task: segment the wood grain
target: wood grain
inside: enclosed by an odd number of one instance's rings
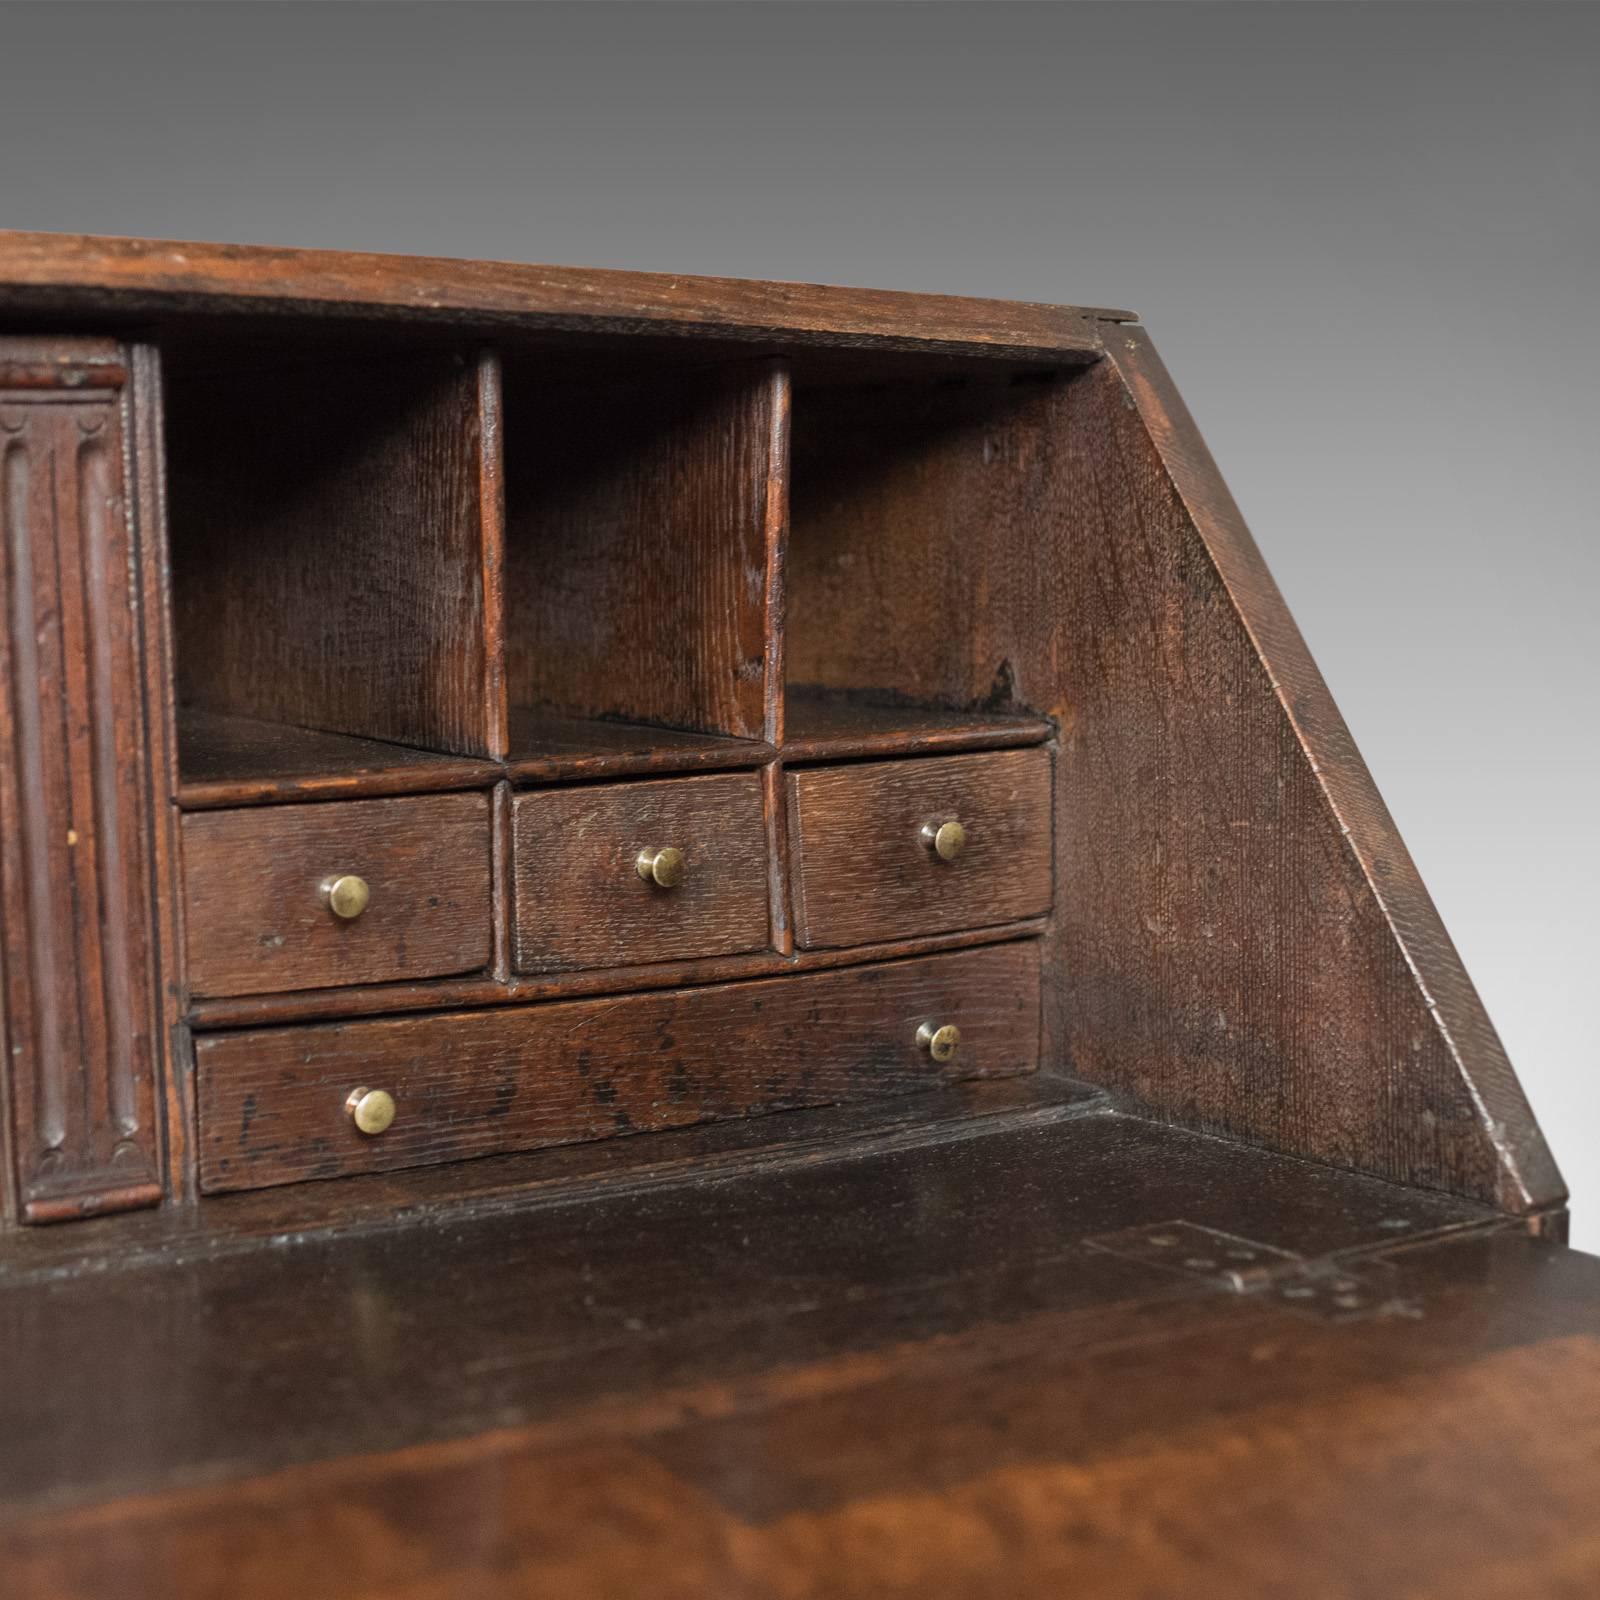
[[[662,989],[831,969],[874,961],[893,960],[1041,936],[1049,919],[1032,917],[1023,921],[908,939],[900,938],[840,949],[797,950],[791,953],[763,950],[737,955],[657,962],[649,965],[577,970],[540,975],[474,976],[232,997],[197,997],[187,1008],[186,1021],[195,1029],[271,1026],[289,1022],[392,1015]]]
[[[857,944],[1044,915],[1051,907],[1051,756],[1043,748],[1017,751],[805,769],[786,776],[797,939],[806,948]],[[966,848],[954,861],[941,860],[919,836],[922,825],[954,818],[968,830]]]
[[[185,707],[177,717],[181,780],[174,797],[185,810],[219,809],[258,804],[422,793],[488,786],[500,778],[498,763],[442,755],[397,744],[306,729]]]
[[[1565,1191],[1512,1072],[1348,733],[1208,453],[1152,353],[1146,331],[1123,329],[1111,362],[1069,388],[1062,428],[1068,452],[1058,516],[1066,526],[1096,519],[1098,534],[1063,544],[1055,597],[1081,645],[1064,659],[1064,696],[1075,709],[1062,757],[1059,1034],[1075,1071],[1175,1120],[1426,1186],[1448,1189],[1519,1212],[1558,1202]]]
[[[189,814],[182,824],[190,989],[196,994],[245,994],[379,982],[476,970],[488,965],[491,949],[491,870],[489,800],[486,794],[459,794]],[[366,879],[372,899],[360,917],[344,922],[328,911],[320,886],[329,878],[349,873]]]
[[[523,973],[602,968],[741,953],[766,947],[769,939],[768,857],[760,774],[752,773],[557,789],[516,796],[513,802],[515,913],[513,967]],[[683,881],[669,890],[643,881],[635,866],[642,849],[680,848],[686,861]]]
[[[1037,1064],[1038,972],[1036,947],[1018,943],[977,952],[704,989],[432,1017],[208,1036],[198,1041],[201,1187],[211,1192],[431,1163],[787,1109],[903,1094],[955,1079],[1030,1072]],[[343,1105],[357,1085],[387,1089],[397,1101],[398,1118],[386,1134],[369,1140],[354,1130]],[[962,1047],[953,1062],[939,1066],[915,1043],[916,1026],[931,1015],[962,1027]]]
[[[1060,382],[1047,377],[1023,383],[996,380],[797,390],[793,407],[787,661],[789,682],[807,688],[925,707],[996,713],[1058,715],[1061,660],[1075,643],[1064,620],[1044,605],[1045,584],[1068,536],[1095,537],[1095,522],[1067,530],[1056,488],[1054,467],[1063,444],[1057,425]]]
[[[1051,722],[1035,716],[970,711],[954,712],[907,705],[875,703],[850,695],[791,685],[786,695],[787,715],[782,749],[786,764],[1011,747],[1040,743],[1052,737]]]
[[[412,321],[640,335],[649,332],[754,343],[981,354],[1001,358],[1095,359],[1101,347],[1096,314],[1128,318],[1125,312],[1093,313],[1082,308],[803,284],[313,250],[0,231],[0,307],[92,311],[270,311],[310,317],[359,315]]]
[[[786,377],[768,363],[671,376],[671,380],[577,387],[549,385],[533,364],[507,368],[507,685],[512,704],[752,739],[765,737],[771,674],[780,664],[770,653],[768,484],[775,471]]]
[[[162,1161],[156,1112],[157,1007],[148,766],[136,582],[139,553],[124,477],[126,355],[106,340],[0,340],[0,910],[0,1016],[5,1044],[0,1090],[9,1160],[5,1214],[35,1223],[154,1204],[162,1193]]]
[[[174,372],[166,392],[171,537],[179,701],[203,709],[470,756],[501,756],[505,729],[495,712],[489,656],[496,629],[497,592],[485,592],[495,518],[485,519],[481,374],[461,356],[424,351],[382,360],[319,359],[313,347],[292,365],[226,371],[216,377]]]
[[[1538,1582],[1571,1567],[1592,1498],[1591,1434],[1600,1415],[1591,1332],[1600,1298],[1597,1263],[1514,1234],[1481,1237],[1485,1209],[1122,1117],[1096,1113],[796,1156],[741,1177],[615,1188],[604,1200],[401,1217],[338,1235],[105,1272],[7,1280],[0,1297],[12,1381],[0,1389],[0,1557],[22,1600],[141,1592],[151,1584],[212,1594],[656,1593],[807,1592],[999,1595],[1060,1592],[1091,1569],[1108,1595],[1300,1594],[1333,1571],[1349,1596],[1430,1591],[1424,1575],[1440,1569],[1498,1600],[1560,1590]],[[1395,1295],[1415,1312],[1341,1322],[1300,1316],[1273,1294],[1244,1295],[1086,1246],[1110,1228],[1187,1218],[1247,1239],[1300,1242],[1310,1260],[1359,1264],[1411,1237],[1440,1241],[1391,1255]],[[122,1393],[46,1382],[68,1338],[88,1368],[127,1374]]]
[[[759,766],[773,757],[774,749],[764,742],[615,721],[570,716],[530,707],[512,707],[510,726],[510,755],[505,765],[509,774],[521,783],[584,781],[667,772],[730,769]]]

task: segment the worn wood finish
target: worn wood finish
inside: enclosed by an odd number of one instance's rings
[[[507,685],[512,704],[753,739],[765,736],[769,686],[768,482],[773,477],[786,378],[767,363],[675,375],[670,380],[574,387],[543,381],[538,363],[511,366],[507,376]]]
[[[1046,1264],[1027,1310],[1005,1321],[976,1314],[951,1338],[924,1338],[921,1318],[896,1341],[735,1383],[708,1376],[631,1405],[594,1406],[586,1426],[522,1427],[255,1477],[235,1487],[203,1483],[130,1505],[35,1514],[0,1532],[8,1572],[28,1600],[93,1600],[112,1592],[273,1600],[285,1593],[422,1600],[445,1594],[607,1596],[802,1595],[939,1600],[1074,1592],[1116,1599],[1444,1596],[1473,1600],[1577,1600],[1600,1585],[1593,1509],[1600,1438],[1600,1359],[1591,1330],[1600,1302],[1595,1261],[1507,1234],[1439,1244],[1394,1258],[1397,1287],[1425,1313],[1350,1324],[1312,1321],[1259,1296],[1095,1317],[1070,1306]],[[356,1371],[325,1361],[329,1390],[372,1393],[389,1355],[377,1341],[398,1319],[371,1290],[351,1311],[368,1333]],[[612,1331],[610,1364],[665,1363],[656,1326],[624,1327],[613,1304],[596,1296],[594,1318]],[[769,1313],[738,1328],[746,1347],[781,1351],[805,1318]],[[879,1285],[870,1283],[854,1313],[885,1320]]]
[[[308,1182],[214,1195],[195,1207],[172,1206],[82,1221],[71,1228],[14,1229],[0,1237],[0,1283],[9,1289],[74,1276],[102,1242],[119,1272],[176,1259],[194,1263],[254,1252],[268,1239],[345,1236],[351,1232],[483,1220],[532,1208],[559,1207],[694,1182],[739,1182],[789,1165],[917,1148],[975,1134],[1036,1127],[1110,1108],[1104,1090],[1037,1074],[950,1082],[898,1096],[657,1130],[647,1138],[605,1139],[433,1166],[364,1174],[332,1183]]]
[[[1055,1028],[1073,1070],[1166,1117],[1408,1182],[1452,1190],[1519,1212],[1559,1202],[1564,1188],[1491,1028],[1235,506],[1138,327],[1115,340],[1113,360],[1066,389],[1059,516],[1067,526],[1098,528],[1061,546],[1059,569],[1047,590],[1080,645],[1062,656],[1063,698],[1073,707],[1063,745],[1057,902],[1061,933]]]
[[[517,796],[513,802],[515,917],[513,967],[523,973],[601,968],[740,953],[766,947],[769,935],[768,860],[761,776],[751,773],[556,789]],[[683,880],[668,890],[646,882],[635,868],[641,850],[666,847],[682,850],[685,866]]]
[[[0,1279],[9,1382],[0,1388],[0,1519],[70,1500],[97,1499],[510,1425],[558,1429],[566,1441],[626,1419],[621,1404],[672,1416],[719,1386],[757,1407],[797,1366],[916,1345],[997,1338],[1005,1325],[1047,1311],[1063,1354],[1233,1317],[1247,1300],[1207,1278],[1090,1246],[1115,1231],[1182,1220],[1323,1262],[1498,1223],[1489,1209],[1107,1113],[1089,1103],[769,1150],[697,1170],[686,1151],[723,1136],[778,1138],[784,1116],[545,1152],[552,1170],[604,1156],[620,1173],[658,1149],[679,1155],[648,1182],[620,1181],[596,1191],[555,1183],[548,1193],[466,1208],[448,1202],[449,1171],[378,1176],[214,1199],[206,1208],[251,1216],[250,1229],[276,1229],[271,1252],[222,1239],[112,1261],[95,1274],[65,1272],[47,1259]],[[86,1369],[128,1374],[126,1388],[63,1389],[41,1381],[67,1338]],[[327,1201],[340,1192],[391,1196],[387,1217],[369,1205],[358,1229],[328,1230]],[[872,1117],[950,1100],[940,1088],[868,1108]],[[1271,1321],[1291,1327],[1300,1319],[1274,1306]],[[62,1237],[11,1239],[39,1250]]]
[[[500,764],[439,754],[396,744],[187,708],[177,717],[181,780],[175,793],[178,804],[189,811],[261,804],[430,792],[489,786],[500,776]]]
[[[459,794],[189,814],[182,825],[190,988],[197,994],[236,995],[415,978],[483,969],[491,956],[490,800],[484,794]],[[371,890],[370,904],[357,918],[345,922],[328,910],[321,885],[345,873],[364,877]]]
[[[758,739],[750,740],[628,723],[569,716],[518,705],[511,710],[508,773],[518,781],[544,783],[584,781],[682,771],[724,770],[759,766],[773,757],[774,748]]]
[[[265,312],[274,315],[379,317],[389,320],[636,334],[649,332],[755,343],[971,354],[1016,359],[1093,360],[1102,349],[1097,316],[1128,318],[1126,312],[816,285],[328,251],[0,231],[0,307],[17,310]]]
[[[812,975],[651,995],[432,1017],[208,1036],[198,1043],[201,1187],[211,1192],[431,1163],[793,1108],[902,1094],[953,1079],[1028,1072],[1037,1065],[1038,947],[1016,943],[983,951]],[[345,1098],[358,1086],[388,1090],[399,1108],[393,1127],[377,1138],[363,1138],[346,1116]],[[930,1017],[959,1024],[964,1038],[954,1061],[936,1065],[914,1040],[918,1024]]]
[[[167,392],[169,501],[180,701],[205,709],[466,755],[504,754],[503,708],[496,708],[489,654],[498,631],[497,507],[485,515],[485,439],[483,375],[472,361],[427,350],[366,363],[318,357],[314,346],[297,363],[255,373],[239,367],[215,375],[173,373]]]
[[[804,947],[843,946],[1043,915],[1051,905],[1051,756],[1044,748],[1019,751],[805,769],[786,777],[797,938]],[[941,860],[920,836],[922,825],[956,819],[968,830],[965,848],[955,861]]]
[[[1050,579],[1068,538],[1095,537],[1096,521],[1067,524],[1056,484],[1064,443],[1058,426],[1061,379],[1040,380],[881,385],[835,390],[798,389],[794,400],[789,600],[788,675],[794,684],[920,706],[1058,716],[1061,660],[1079,642],[1050,600]]]
[[[0,1072],[0,1146],[9,1146],[5,1212],[35,1223],[153,1204],[162,1192],[162,1160],[154,1084],[159,1032],[150,865],[152,846],[138,589],[139,549],[125,478],[127,354],[120,346],[100,340],[0,339],[0,620],[0,1021],[6,1046]]]
[[[787,717],[782,748],[786,764],[891,755],[926,754],[1029,745],[1046,741],[1054,731],[1048,719],[1024,715],[942,711],[910,705],[879,703],[848,695],[791,685],[786,696]]]
[[[1047,931],[1047,918],[1029,918],[1021,921],[916,938],[895,938],[847,948],[786,951],[775,950],[613,968],[576,970],[540,975],[477,976],[231,997],[197,997],[187,1009],[186,1020],[197,1029],[267,1026],[290,1021],[398,1014],[523,1003],[574,996],[614,994],[823,970],[1037,937]]]

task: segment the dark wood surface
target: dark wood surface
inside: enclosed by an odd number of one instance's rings
[[[166,397],[172,582],[179,700],[200,708],[465,755],[500,756],[505,749],[504,705],[498,702],[499,575],[497,477],[484,458],[499,439],[484,417],[494,369],[456,353],[425,350],[359,362],[291,343],[277,366],[170,375]]]
[[[786,446],[787,380],[782,369],[765,363],[675,376],[667,380],[571,388],[549,380],[537,362],[508,367],[506,407],[506,675],[511,703],[753,739],[767,736],[767,707],[779,689],[769,678],[769,615],[776,598],[768,551],[781,533],[769,487]]]
[[[1114,339],[1111,360],[1061,390],[1053,515],[1067,528],[1093,518],[1097,536],[1064,539],[1047,596],[1074,637],[1093,645],[1061,653],[1062,696],[1073,708],[1063,733],[1057,891],[1061,983],[1053,988],[1059,1048],[1076,1072],[1165,1117],[1523,1211],[1559,1203],[1565,1190],[1492,1030],[1257,549],[1140,327]]]
[[[758,766],[771,759],[774,749],[764,742],[609,720],[574,717],[540,709],[513,705],[510,714],[510,743],[506,770],[516,781],[544,783],[591,780],[682,771],[733,769]]]
[[[44,1221],[154,1204],[162,1193],[163,1165],[155,1103],[159,1043],[148,754],[142,724],[137,535],[124,476],[127,354],[108,341],[0,339],[0,848],[0,1036],[5,1046],[0,1081],[0,1215]]]
[[[805,947],[843,946],[1044,915],[1051,904],[1051,753],[1043,748],[805,769],[787,777],[789,829],[797,939]],[[965,848],[955,860],[943,860],[919,837],[922,825],[956,819],[968,830]]]
[[[1097,317],[1129,318],[1126,312],[818,285],[314,250],[0,231],[0,307],[21,310],[152,313],[172,310],[381,317],[390,320],[637,334],[653,332],[751,343],[980,354],[1000,358],[1094,359],[1102,348]]]
[[[967,1596],[1065,1591],[1142,1597],[1460,1595],[1491,1600],[1567,1600],[1600,1577],[1592,1511],[1600,1446],[1600,1265],[1498,1223],[1486,1209],[1091,1109],[778,1161],[732,1182],[668,1184],[595,1201],[405,1222],[249,1251],[0,1286],[10,1381],[0,1394],[0,1555],[18,1600],[140,1593],[152,1583],[177,1596],[705,1593]],[[1241,1293],[1216,1275],[1125,1252],[1122,1235],[1210,1228],[1271,1265]],[[1368,1286],[1358,1313],[1285,1291],[1355,1274]],[[67,1329],[74,1369],[123,1382],[61,1382]]]
[[[1022,1073],[1037,1066],[1038,968],[1036,943],[1016,943],[985,950],[823,973],[627,997],[425,1017],[210,1035],[196,1042],[201,1184],[212,1192],[424,1164],[802,1107],[893,1096],[953,1079]],[[344,1102],[356,1087],[386,1090],[397,1103],[395,1123],[376,1138],[355,1131]],[[963,1038],[954,1060],[937,1064],[918,1045],[915,1032],[923,1020],[958,1024]]]
[[[513,800],[515,924],[513,966],[521,973],[603,968],[749,952],[769,946],[768,852],[760,774],[740,773],[555,789],[520,795]],[[666,890],[642,879],[635,865],[642,849],[677,848],[684,857],[683,881]]]
[[[290,989],[370,983],[478,970],[490,961],[490,801],[483,794],[448,794],[188,814],[182,824],[189,985],[196,994],[240,995]],[[345,874],[359,875],[370,885],[370,904],[357,918],[342,921],[329,910],[321,885]]]
[[[1045,719],[1027,715],[945,710],[911,705],[877,703],[849,695],[792,685],[787,690],[783,751],[786,763],[853,759],[874,756],[940,753],[1035,744],[1051,738],[1052,724]]]
[[[449,756],[401,745],[184,707],[178,713],[180,778],[175,797],[183,809],[194,810],[287,802],[418,793],[489,786],[501,775],[499,763]]]
[[[229,997],[198,997],[186,1008],[185,1019],[199,1030],[266,1025],[301,1019],[369,1016],[524,1003],[541,1000],[653,990],[842,967],[1036,937],[1047,931],[1047,918],[1031,918],[1018,922],[910,939],[899,938],[839,949],[752,952],[747,954],[538,975],[479,976]]]

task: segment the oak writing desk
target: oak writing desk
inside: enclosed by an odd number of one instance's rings
[[[449,261],[0,233],[0,956],[6,1045],[0,1079],[0,1570],[14,1595],[914,1594],[1581,1594],[1600,1583],[1600,1271],[1564,1247],[1565,1191],[1502,1049],[1272,581],[1140,324],[1118,311]]]

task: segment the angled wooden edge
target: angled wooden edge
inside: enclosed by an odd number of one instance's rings
[[[1471,1101],[1482,1137],[1493,1150],[1500,1176],[1497,1203],[1518,1215],[1564,1203],[1567,1189],[1497,1034],[1321,674],[1219,470],[1143,325],[1131,324],[1107,328],[1107,353],[1266,673],[1314,778],[1376,901]]]
[[[432,258],[0,230],[0,307],[31,309],[278,311],[315,314],[403,316],[416,321],[499,322],[572,330],[677,333],[766,342],[954,352],[1016,358],[1094,360],[1101,350],[1098,316],[1126,317],[1071,307],[828,286]]]

